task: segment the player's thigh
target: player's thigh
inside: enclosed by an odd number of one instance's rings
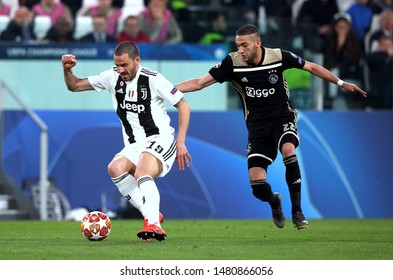
[[[150,154],[158,160],[154,162],[155,167],[158,167],[158,171],[155,177],[162,177],[166,175],[171,169],[176,157],[176,153],[177,149],[175,139],[171,136],[166,136],[159,135],[153,136],[148,138],[147,144],[142,154],[145,156],[145,154]],[[150,159],[152,164],[153,164],[151,157],[146,157],[146,159]],[[137,169],[141,166],[138,165]]]
[[[284,144],[290,143],[293,145],[287,145],[285,146],[290,147],[290,151],[292,148],[296,148],[299,144],[300,142],[300,138],[298,134],[296,122],[292,119],[287,119],[289,120],[284,120],[279,124],[275,126],[274,127],[274,135],[276,146],[277,149],[281,152],[283,152],[282,147],[283,149]]]
[[[274,143],[272,137],[268,136],[267,137],[251,138],[249,140],[247,148],[247,158],[248,170],[253,170],[257,167],[262,168],[266,172],[269,165],[273,163],[277,155],[277,150]],[[250,176],[256,172],[253,171],[253,173],[248,172]]]
[[[154,178],[160,173],[161,173],[163,164],[157,157],[149,152],[146,152],[146,151],[141,154],[138,162],[137,165],[135,173],[135,178],[137,179],[144,176],[148,175]]]
[[[111,177],[117,177],[127,172],[133,176],[136,168],[136,163],[138,162],[140,154],[140,149],[138,149],[137,145],[133,144],[124,147],[120,152],[116,154],[108,166],[108,171]]]

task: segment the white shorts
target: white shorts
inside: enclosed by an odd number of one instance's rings
[[[170,170],[173,164],[176,157],[176,153],[177,149],[176,146],[176,142],[173,137],[170,136],[154,135],[147,138],[145,145],[139,143],[135,143],[127,145],[118,153],[114,156],[124,156],[136,165],[140,157],[143,152],[148,152],[154,156],[161,161],[163,169],[156,177],[164,177]]]

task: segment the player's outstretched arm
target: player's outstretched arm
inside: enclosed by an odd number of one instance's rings
[[[62,62],[64,77],[65,82],[68,89],[69,90],[73,92],[83,91],[88,90],[92,90],[94,89],[89,82],[87,78],[83,78],[83,79],[77,77],[73,74],[72,69],[76,64],[77,63],[76,58],[73,54],[67,54],[62,56]]]
[[[213,84],[217,82],[210,74],[206,74],[206,75],[199,78],[196,78],[192,79],[176,84],[175,87],[184,93],[189,92],[198,91]]]
[[[351,83],[346,82],[340,79],[335,75],[327,69],[317,64],[306,61],[304,66],[303,69],[329,82],[336,84],[341,87],[346,91],[351,93],[352,92],[357,92],[363,96],[363,97],[367,97],[367,93],[356,85]]]
[[[179,117],[178,126],[177,137],[176,139],[177,153],[176,157],[178,165],[179,170],[184,170],[185,166],[189,167],[189,162],[188,160],[192,161],[192,157],[189,153],[185,144],[186,134],[189,126],[190,114],[190,108],[188,104],[183,97],[175,106],[177,108]]]

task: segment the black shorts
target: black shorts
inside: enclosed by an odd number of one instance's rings
[[[260,132],[258,136],[249,135],[248,143],[247,148],[247,157],[248,169],[255,167],[261,167],[266,170],[269,165],[273,163],[277,155],[278,151],[281,151],[282,146],[284,143],[291,142],[296,148],[299,144],[300,140],[297,129],[297,123],[293,120],[284,120],[275,124],[263,129],[261,134]]]

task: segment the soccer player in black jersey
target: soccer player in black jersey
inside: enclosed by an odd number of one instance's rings
[[[124,148],[116,154],[108,166],[109,175],[123,196],[136,208],[140,211],[144,218],[144,227],[137,232],[137,236],[143,240],[148,241],[155,239],[162,241],[168,236],[161,226],[162,216],[159,211],[160,195],[154,179],[165,176],[170,170],[176,159],[179,169],[184,170],[185,166],[189,166],[188,160],[192,160],[185,144],[186,133],[188,129],[190,114],[190,109],[181,92],[159,72],[151,70],[141,65],[139,49],[134,43],[125,41],[118,44],[114,51],[114,67],[95,75],[84,78],[78,78],[72,73],[77,61],[73,54],[62,55],[62,61],[65,84],[70,91],[77,92],[92,90],[98,92],[105,90],[111,94],[113,106],[122,125]],[[179,121],[178,132],[175,140],[174,136],[175,129],[170,125],[170,120],[164,105],[164,100],[178,109]]]
[[[255,25],[245,25],[237,30],[236,37],[237,52],[230,53],[219,63],[210,69],[209,73],[199,78],[190,79],[175,85],[181,92],[188,92],[200,90],[215,83],[231,82],[235,88],[242,102],[245,120],[248,132],[247,160],[249,177],[254,196],[262,201],[270,203],[273,220],[277,227],[283,228],[285,224],[285,218],[281,204],[282,196],[278,193],[273,193],[272,188],[266,179],[268,166],[273,163],[279,150],[282,155],[286,169],[285,176],[289,191],[292,207],[292,222],[297,229],[303,229],[308,228],[308,222],[302,213],[301,202],[301,174],[295,149],[299,144],[299,137],[297,129],[297,112],[292,106],[289,99],[289,93],[283,73],[286,69],[295,68],[307,71],[329,82],[336,84],[349,93],[357,92],[365,97],[367,93],[354,84],[344,82],[324,67],[304,60],[295,54],[278,48],[274,49],[262,46],[260,32]]]

